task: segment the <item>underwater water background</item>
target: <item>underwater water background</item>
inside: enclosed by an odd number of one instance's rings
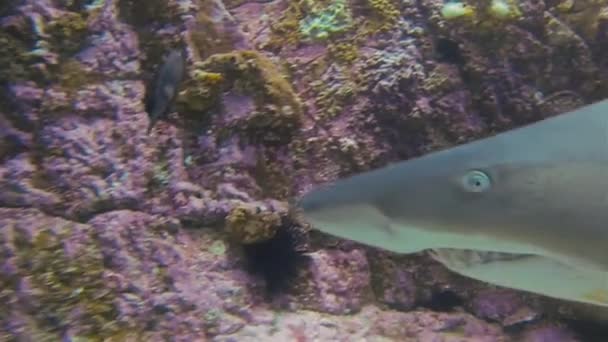
[[[345,177],[488,136],[572,110],[608,98],[608,0],[470,0],[466,1],[404,0],[0,0],[0,341],[557,341],[608,341],[607,310],[495,286],[455,274],[425,254],[401,255],[323,234],[297,215],[293,203],[308,191]]]

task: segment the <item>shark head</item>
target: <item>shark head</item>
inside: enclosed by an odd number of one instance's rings
[[[443,248],[454,247],[453,242],[467,236],[470,240],[475,236],[481,237],[514,234],[505,238],[517,240],[520,236],[512,232],[501,231],[524,219],[542,196],[544,184],[538,169],[523,167],[527,162],[507,164],[490,156],[485,156],[484,145],[478,144],[432,154],[348,178],[318,189],[304,196],[300,201],[305,217],[317,228],[327,233],[397,252],[413,252],[428,248]]]
[[[606,148],[608,121],[608,100],[521,128],[356,175],[319,188],[303,196],[299,203],[304,216],[315,228],[332,235],[399,253],[411,253],[427,250],[455,249],[538,256],[529,265],[565,265],[555,269],[583,270],[590,272],[608,272],[608,229],[603,224],[608,221],[608,176],[608,155]],[[480,275],[475,278],[492,282]]]

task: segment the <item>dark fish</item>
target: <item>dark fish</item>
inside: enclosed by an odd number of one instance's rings
[[[184,76],[185,70],[185,58],[183,50],[176,49],[171,51],[165,59],[164,62],[156,74],[151,93],[147,98],[146,103],[146,110],[149,114],[150,122],[147,132],[148,135],[158,120],[165,116],[170,111],[179,89],[179,86]]]

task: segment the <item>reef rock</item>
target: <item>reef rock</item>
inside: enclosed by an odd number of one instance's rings
[[[595,310],[484,284],[455,275],[423,255],[400,256],[319,234],[298,219],[289,204],[308,189],[336,179],[505,130],[608,97],[607,1],[594,1],[466,1],[466,12],[445,16],[444,1],[344,0],[277,1],[209,0],[119,0],[73,1],[26,0],[0,2],[0,145],[0,304],[0,340],[173,340],[390,341],[591,341],[594,336],[608,334],[604,328],[579,324],[581,319],[598,316]],[[165,54],[173,48],[184,48],[188,69],[171,113],[146,134],[149,120],[145,105],[153,75]]]

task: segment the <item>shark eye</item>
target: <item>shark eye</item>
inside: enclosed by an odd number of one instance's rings
[[[491,186],[491,181],[489,176],[485,173],[477,170],[473,170],[466,173],[462,179],[462,185],[465,191],[470,192],[477,192],[475,193],[487,191]]]

